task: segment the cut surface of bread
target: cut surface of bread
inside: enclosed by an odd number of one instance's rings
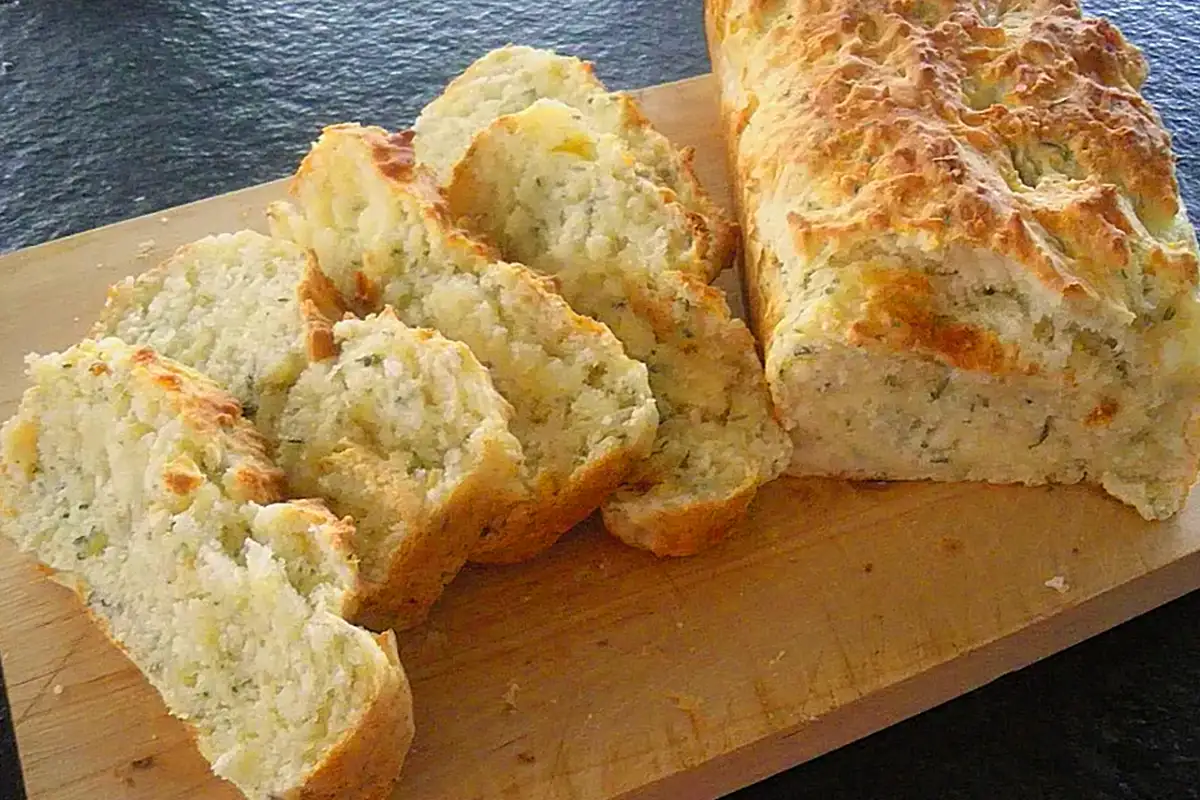
[[[462,157],[475,134],[500,116],[519,112],[540,99],[553,99],[570,106],[585,116],[589,128],[597,133],[618,136],[634,160],[636,171],[677,203],[684,216],[686,248],[676,255],[676,268],[711,280],[733,261],[737,235],[725,212],[707,195],[692,169],[692,148],[676,148],[648,122],[634,98],[624,92],[610,93],[595,75],[592,63],[541,49],[510,45],[490,52],[473,63],[422,111],[414,125],[414,148],[419,161],[431,166],[444,184],[449,182],[454,164]]]
[[[362,555],[355,619],[372,627],[410,628],[424,620],[433,602],[462,567],[485,525],[519,498],[518,470],[522,460],[521,446],[507,428],[512,408],[496,391],[488,373],[466,346],[428,330],[405,327],[389,309],[379,315],[340,321],[332,327],[337,357],[309,365],[290,392],[279,423],[279,459],[295,492],[328,497],[335,512],[352,516],[357,522],[356,550]]]
[[[346,796],[384,798],[391,790],[413,735],[411,697],[391,633],[377,637],[344,621],[340,613],[356,570],[345,549],[353,528],[316,501],[282,502],[284,477],[267,459],[265,441],[241,415],[236,400],[207,378],[148,349],[110,338],[85,341],[63,352],[29,359],[30,381],[17,414],[0,428],[0,531],[53,570],[59,581],[75,589],[92,617],[146,675],[173,714],[188,722],[213,770],[251,798]]]
[[[512,562],[535,556],[600,505],[651,447],[659,418],[643,365],[627,356],[618,340],[603,326],[574,312],[544,281],[522,266],[506,263],[452,225],[432,176],[415,165],[409,135],[352,125],[328,127],[303,162],[291,186],[295,204],[279,203],[268,209],[273,231],[315,251],[322,269],[364,312],[391,305],[399,319],[413,327],[428,327],[467,345],[489,371],[496,388],[514,408],[509,428],[523,447],[522,483],[524,495],[502,520],[491,522],[470,558],[480,562]]]
[[[502,511],[514,490],[509,486],[522,454],[506,425],[511,412],[469,350],[427,332],[408,329],[392,315],[341,323],[342,338],[333,336],[333,322],[345,307],[339,293],[300,246],[250,231],[205,238],[182,248],[163,265],[114,287],[97,330],[157,348],[161,353],[214,376],[252,410],[259,429],[276,446],[293,492],[324,497],[337,513],[355,517],[354,549],[361,561],[360,580],[346,600],[349,618],[373,628],[403,630],[421,623],[446,583],[456,574],[490,514]]]
[[[591,134],[579,112],[557,101],[541,100],[519,113],[503,117],[479,133],[457,167],[447,192],[450,209],[465,225],[497,245],[505,257],[519,260],[553,277],[572,307],[606,324],[620,338],[629,354],[647,365],[661,420],[653,452],[602,509],[606,527],[623,540],[662,555],[690,555],[721,539],[744,513],[759,486],[780,474],[790,457],[791,442],[774,418],[763,372],[748,328],[731,316],[723,294],[690,275],[671,269],[671,254],[662,243],[671,204],[640,174],[617,136]]]
[[[864,478],[959,480],[1026,483],[1091,481],[1149,518],[1167,518],[1184,504],[1200,464],[1200,317],[1195,236],[1180,199],[1168,134],[1139,90],[1147,71],[1141,55],[1107,22],[1082,17],[1077,3],[1060,0],[917,3],[708,0],[707,25],[745,241],[748,297],[777,407],[797,444],[791,472]]]
[[[139,276],[127,278],[113,287],[92,336],[116,336],[127,342],[147,345],[210,376],[238,398],[247,417],[256,421],[263,432],[270,432],[287,392],[311,358],[332,356],[326,319],[338,319],[343,309],[336,292],[310,262],[307,254],[292,243],[249,231],[207,237],[177,250],[166,262]]]

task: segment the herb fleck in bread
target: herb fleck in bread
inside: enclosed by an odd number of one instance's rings
[[[353,516],[358,526],[357,549],[365,555],[360,566],[361,595],[355,618],[371,626],[395,625],[400,630],[418,624],[465,562],[485,525],[519,498],[518,469],[522,459],[520,445],[507,428],[512,408],[494,389],[490,376],[466,346],[428,330],[407,328],[388,309],[381,315],[337,322],[332,329],[338,357],[309,365],[291,390],[279,424],[279,458],[296,492],[334,498],[335,511]]]
[[[533,557],[591,512],[619,485],[634,463],[649,453],[658,419],[644,366],[626,356],[620,342],[604,326],[577,314],[539,278],[522,266],[505,263],[451,224],[441,195],[429,174],[414,164],[409,135],[390,136],[382,129],[340,124],[326,129],[301,166],[291,186],[295,204],[277,203],[268,210],[274,232],[316,252],[323,271],[366,312],[388,304],[405,324],[436,329],[449,338],[464,342],[489,370],[496,387],[515,409],[510,425],[526,456],[521,475],[525,495],[503,520],[488,526],[471,560],[507,563]]]
[[[706,193],[692,170],[692,148],[677,149],[650,124],[630,94],[609,92],[595,75],[592,64],[549,51],[522,46],[508,46],[490,52],[473,63],[422,111],[414,125],[416,156],[420,162],[432,166],[443,183],[449,182],[453,166],[464,154],[474,135],[498,117],[521,111],[539,99],[553,99],[575,108],[587,118],[590,129],[619,137],[634,160],[636,171],[679,205],[687,229],[678,235],[686,239],[686,250],[676,254],[676,268],[711,280],[732,262],[736,244],[736,230],[723,211]]]
[[[519,113],[503,117],[479,133],[455,170],[448,191],[449,208],[469,227],[496,244],[505,257],[518,259],[554,277],[568,303],[611,327],[631,355],[646,363],[662,420],[653,452],[602,508],[605,525],[622,540],[664,555],[689,555],[721,539],[745,511],[759,486],[777,476],[787,464],[792,445],[775,419],[753,339],[743,322],[732,319],[722,294],[689,275],[671,269],[672,253],[663,243],[675,205],[640,174],[618,137],[592,132],[584,115],[556,101],[541,100]]]
[[[29,359],[31,384],[16,415],[0,428],[0,531],[58,573],[59,581],[76,588],[87,610],[145,674],[173,714],[188,721],[215,773],[231,781],[249,797],[387,797],[397,776],[412,736],[411,698],[391,633],[376,637],[347,623],[339,614],[355,569],[343,550],[352,528],[314,501],[280,503],[284,477],[265,457],[265,442],[241,416],[236,401],[208,379],[147,349],[109,339],[86,341],[62,353]]]
[[[115,287],[96,331],[158,348],[165,355],[212,374],[256,413],[258,427],[276,446],[294,492],[323,496],[337,513],[357,520],[354,548],[362,563],[358,582],[346,603],[351,620],[375,628],[407,629],[422,622],[446,583],[458,572],[489,517],[501,513],[513,498],[514,473],[521,458],[520,447],[506,428],[511,409],[492,387],[486,372],[463,346],[401,324],[392,315],[342,323],[336,338],[331,323],[344,307],[338,292],[302,249],[289,242],[246,231],[203,239],[183,248],[163,265]]]
[[[1184,504],[1200,464],[1200,318],[1196,239],[1180,197],[1167,132],[1139,91],[1147,72],[1144,60],[1107,21],[1082,18],[1078,4],[1061,0],[917,3],[708,0],[708,33],[745,237],[748,296],[777,406],[797,445],[791,472],[865,478],[1096,483],[1149,518],[1167,518]]]

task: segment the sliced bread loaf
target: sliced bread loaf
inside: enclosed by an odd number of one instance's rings
[[[332,329],[339,356],[309,365],[291,390],[278,427],[280,463],[287,471],[294,491],[328,497],[338,513],[352,515],[358,524],[357,550],[364,554],[360,568],[360,602],[354,618],[373,627],[391,625],[400,630],[418,624],[465,562],[485,525],[519,498],[518,468],[523,458],[520,446],[507,427],[512,407],[495,391],[490,376],[466,346],[428,330],[407,328],[387,309],[380,315],[337,322]]]
[[[375,628],[408,629],[422,621],[448,581],[458,572],[489,516],[503,511],[516,490],[511,486],[522,452],[506,426],[511,409],[492,387],[488,375],[465,347],[402,325],[392,316],[340,324],[341,338],[335,340],[331,323],[342,310],[341,297],[304,250],[289,242],[247,231],[203,239],[183,248],[161,266],[114,288],[95,334],[114,334],[212,374],[252,410],[260,431],[276,444],[294,491],[324,497],[338,514],[353,516],[357,522],[353,547],[362,563],[358,581],[346,604],[353,621]],[[340,352],[344,341],[351,342],[350,352]]]
[[[490,371],[494,384],[515,410],[510,427],[525,451],[522,480],[526,495],[501,521],[489,525],[471,557],[480,562],[513,562],[535,556],[590,513],[619,485],[634,463],[649,453],[658,418],[644,366],[628,357],[608,328],[576,313],[539,278],[520,265],[509,264],[453,226],[432,176],[415,165],[409,136],[350,124],[327,128],[300,167],[291,189],[296,204],[277,203],[268,210],[274,232],[316,252],[322,269],[365,312],[387,305],[408,325],[432,328],[467,345]]]
[[[241,416],[236,401],[208,379],[147,349],[109,339],[86,341],[62,353],[29,359],[31,382],[16,415],[0,428],[0,530],[77,590],[87,610],[145,674],[173,714],[187,721],[212,769],[251,798],[388,796],[413,735],[411,697],[391,633],[375,637],[340,617],[356,569],[343,550],[353,528],[314,501],[282,503],[283,475],[265,457],[265,442]]]
[[[619,137],[635,163],[635,170],[680,205],[685,225],[686,248],[676,255],[676,268],[711,280],[732,262],[738,233],[723,210],[707,195],[694,173],[692,148],[677,149],[651,125],[630,94],[609,92],[596,76],[591,63],[545,50],[522,46],[508,46],[490,52],[473,63],[422,111],[414,125],[416,157],[434,169],[443,184],[449,181],[454,164],[463,156],[474,135],[500,116],[519,112],[541,98],[558,100],[585,115],[592,130]]]
[[[652,456],[640,464],[628,483],[602,507],[606,526],[622,540],[664,555],[689,555],[722,538],[743,513],[760,485],[780,474],[790,457],[791,443],[774,418],[763,372],[749,331],[740,320],[732,319],[723,294],[689,275],[670,269],[671,257],[663,245],[672,203],[642,176],[618,137],[593,132],[582,114],[556,101],[541,100],[519,113],[503,117],[478,134],[454,172],[448,191],[450,209],[464,224],[497,245],[504,256],[520,260],[554,277],[572,307],[605,323],[621,339],[630,354],[646,363],[662,420]]]

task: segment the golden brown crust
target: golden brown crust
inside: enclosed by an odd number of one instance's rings
[[[899,351],[913,351],[936,358],[957,368],[996,374],[1037,372],[1036,365],[1022,363],[1018,346],[1002,341],[988,329],[944,318],[938,314],[934,290],[927,276],[903,270],[866,270],[861,277],[867,292],[860,317],[849,326],[848,339],[852,344],[874,343]]]
[[[489,473],[477,474],[456,488],[452,495],[441,503],[437,521],[424,511],[419,486],[379,462],[378,457],[361,447],[349,446],[321,460],[319,470],[353,478],[378,508],[361,513],[379,515],[373,526],[389,525],[399,539],[379,573],[370,575],[361,569],[350,600],[350,621],[374,629],[406,630],[422,623],[447,584],[462,567],[486,523],[514,499],[495,490]],[[506,458],[498,444],[482,456],[484,462]]]
[[[306,253],[306,265],[300,281],[296,287],[296,295],[305,325],[307,355],[310,361],[320,361],[335,357],[338,353],[332,330],[334,324],[348,312],[348,305],[343,299],[334,284],[319,268],[315,254],[311,250]]]
[[[631,468],[630,457],[626,450],[611,452],[574,473],[566,486],[556,489],[545,479],[531,490],[536,502],[523,502],[510,508],[508,513],[488,526],[472,550],[469,561],[478,564],[512,564],[528,560],[540,554],[556,543],[563,534],[588,517],[622,482]]]
[[[286,494],[286,480],[283,472],[270,461],[267,441],[242,415],[241,406],[235,398],[205,376],[178,363],[164,358],[150,347],[139,347],[131,357],[131,381],[169,394],[181,418],[188,426],[204,435],[221,439],[230,453],[237,456],[232,485],[226,487],[233,499],[241,502],[272,503],[283,499]]]
[[[302,785],[284,796],[289,800],[339,800],[350,797],[366,800],[383,800],[391,795],[414,736],[414,728],[411,689],[398,657],[395,636],[390,630],[374,637],[388,660],[390,668],[384,672],[385,680],[374,700],[354,729],[336,745],[321,764],[307,776]]]
[[[1195,284],[1198,266],[1190,237],[1175,224],[1180,209],[1169,139],[1152,107],[1137,93],[1146,71],[1142,56],[1107,21],[1082,18],[1075,0],[1024,0],[982,4],[960,0],[889,4],[879,0],[837,0],[817,6],[804,0],[768,4],[743,0],[707,0],[708,32],[715,65],[725,87],[740,86],[741,96],[726,90],[723,109],[745,230],[766,190],[794,194],[788,224],[798,257],[810,261],[822,252],[869,252],[878,237],[897,235],[920,241],[927,253],[958,246],[995,252],[1021,267],[1084,314],[1097,312],[1124,318],[1140,310],[1143,278],[1134,263],[1145,263],[1146,278],[1169,297]],[[759,291],[753,301],[764,333],[778,320],[778,309]],[[771,268],[757,254],[749,259],[748,273]]]
[[[603,522],[608,531],[627,544],[648,550],[661,557],[684,557],[694,555],[726,539],[736,524],[741,521],[758,491],[759,482],[751,478],[739,492],[729,494],[719,501],[695,502],[669,509],[659,509],[648,519],[637,519],[628,513],[629,505],[609,502],[602,509]]]

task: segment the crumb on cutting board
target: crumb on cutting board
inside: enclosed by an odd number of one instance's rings
[[[510,684],[502,699],[508,711],[517,711],[516,695],[519,690],[519,685],[513,680]]]
[[[1057,575],[1044,582],[1044,586],[1045,586],[1054,590],[1061,594],[1066,593],[1070,588],[1063,575]]]

